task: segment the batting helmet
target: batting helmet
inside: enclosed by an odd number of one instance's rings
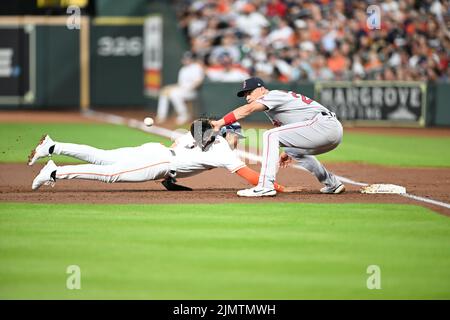
[[[240,139],[244,139],[245,137],[242,133],[242,128],[239,122],[235,122],[233,123],[228,125],[221,128],[220,133],[223,136],[221,137],[225,137],[228,131],[229,132],[236,134],[239,138]]]

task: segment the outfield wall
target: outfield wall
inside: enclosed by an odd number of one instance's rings
[[[450,126],[450,84],[446,83],[440,83],[436,84],[428,84],[428,108],[429,120],[426,125],[443,126]]]
[[[242,105],[245,101],[243,98],[236,97],[236,92],[240,90],[241,86],[241,83],[215,83],[206,81],[202,86],[199,93],[199,97],[194,101],[196,113],[197,116],[203,115],[218,116],[222,116],[227,113],[233,108]],[[267,87],[276,88],[282,90],[300,92],[308,96],[314,96],[314,84],[312,83],[297,84],[275,83],[267,83]],[[267,121],[267,117],[262,113],[252,115],[247,119],[250,121]]]
[[[66,28],[66,17],[9,17],[0,19],[0,56],[2,68],[0,72],[0,109],[20,109],[109,108],[124,108],[140,106],[152,111],[156,110],[157,99],[148,97],[144,93],[143,42],[143,27],[145,16],[129,17],[106,16],[93,19],[83,18],[81,30]],[[341,117],[358,125],[425,125],[450,126],[450,83],[394,82],[335,82],[331,83],[269,83],[267,87],[297,92],[321,101]],[[150,11],[165,17],[163,26],[164,40],[164,60],[162,74],[162,84],[175,83],[182,54],[188,47],[177,25],[174,13],[165,4],[155,3]],[[206,81],[201,87],[198,98],[194,102],[195,115],[206,114],[220,116],[244,102],[235,96],[240,83],[213,83]],[[250,117],[251,121],[267,121],[263,114]],[[137,5],[143,4],[136,0]]]

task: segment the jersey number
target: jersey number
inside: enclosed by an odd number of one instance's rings
[[[306,96],[299,94],[298,94],[294,92],[290,91],[287,93],[290,93],[293,97],[297,98],[301,98],[303,102],[309,105],[310,104],[314,101],[313,100],[306,97]]]

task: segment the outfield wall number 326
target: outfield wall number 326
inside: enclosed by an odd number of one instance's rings
[[[133,37],[129,38],[123,37],[112,37],[106,36],[98,39],[98,46],[97,51],[98,55],[103,56],[138,56],[142,54],[143,48],[142,37]]]

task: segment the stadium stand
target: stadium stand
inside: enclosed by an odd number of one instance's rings
[[[368,22],[369,15],[366,9],[375,1],[319,0],[260,0],[252,1],[236,0],[172,0],[173,4],[176,8],[180,25],[189,41],[192,51],[202,57],[206,66],[217,65],[217,57],[225,52],[232,58],[234,65],[239,65],[246,69],[249,74],[258,76],[268,81],[273,80],[288,82],[326,80],[423,80],[435,82],[449,82],[449,68],[450,34],[448,27],[450,20],[450,6],[448,1],[430,0],[421,1],[407,0],[389,0],[379,3],[380,21],[378,28],[371,28]]]

